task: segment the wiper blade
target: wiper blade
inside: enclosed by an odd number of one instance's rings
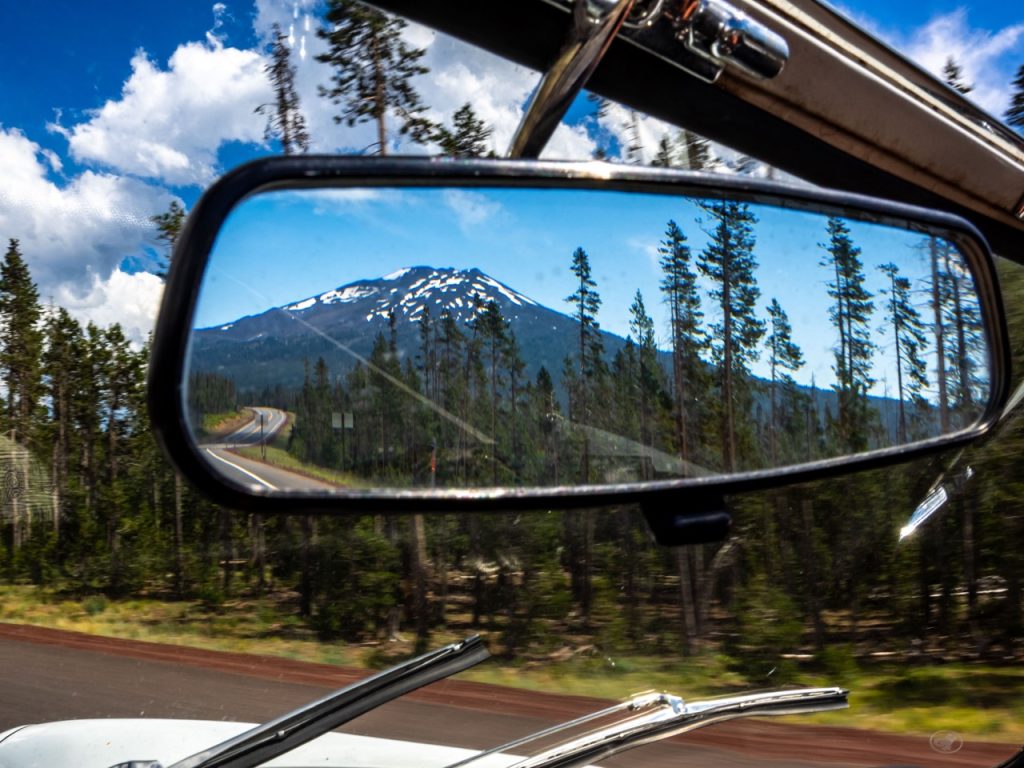
[[[713,724],[733,719],[754,716],[804,714],[844,708],[848,706],[848,691],[837,687],[786,689],[710,699],[688,703],[679,697],[667,694],[645,694],[623,703],[541,731],[486,751],[447,767],[460,768],[495,753],[508,751],[522,745],[618,712],[628,712],[626,717],[611,725],[595,730],[512,764],[507,768],[573,768],[586,765],[630,749]]]
[[[307,742],[373,709],[414,690],[462,671],[487,659],[490,655],[477,635],[463,641],[443,647],[381,672],[178,762],[168,768],[254,768]]]

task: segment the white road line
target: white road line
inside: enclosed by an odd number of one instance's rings
[[[271,490],[279,490],[277,487],[235,463],[224,458],[216,454],[211,449],[207,448],[206,451],[210,456],[228,465],[250,477]]]

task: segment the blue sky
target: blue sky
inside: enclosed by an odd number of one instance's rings
[[[182,0],[170,3],[56,1],[6,4],[0,31],[0,169],[0,240],[18,236],[44,299],[67,306],[79,317],[101,323],[122,322],[135,340],[144,338],[153,320],[162,285],[153,275],[155,244],[149,218],[177,199],[191,206],[205,184],[240,161],[276,150],[263,139],[263,122],[252,109],[270,97],[263,69],[269,30],[276,21],[289,33],[298,58],[298,84],[317,150],[354,152],[372,142],[372,128],[334,126],[331,106],[315,95],[326,74],[313,59],[321,44],[315,36],[320,0]],[[1012,73],[1024,60],[1024,10],[1016,3],[848,1],[839,6],[863,25],[933,70],[951,53],[963,63],[968,80],[980,84],[974,96],[992,111],[1001,112]],[[410,43],[425,47],[431,72],[416,84],[436,119],[447,120],[467,99],[495,129],[494,147],[505,147],[537,75],[414,25],[408,32]],[[576,109],[554,137],[548,156],[569,158],[588,157],[600,136],[622,137],[628,113],[619,107],[598,126],[586,109]],[[650,155],[664,125],[644,118],[640,128]]]

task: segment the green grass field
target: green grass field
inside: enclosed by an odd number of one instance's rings
[[[412,653],[412,637],[397,643],[347,645],[339,642],[324,643],[294,614],[293,593],[275,593],[259,598],[230,600],[214,607],[199,601],[164,601],[156,599],[109,600],[97,594],[74,600],[55,591],[26,586],[0,586],[0,621],[36,625],[109,636],[358,667],[377,668]],[[988,741],[1024,742],[1024,668],[981,664],[912,665],[893,663],[865,666],[850,662],[832,674],[798,670],[785,681],[812,685],[839,684],[851,690],[851,709],[791,720],[924,735],[948,729]],[[771,686],[771,679],[750,681],[738,673],[734,660],[719,652],[690,657],[610,656],[595,650],[574,654],[566,650],[515,664],[497,658],[461,675],[465,679],[534,690],[618,699],[648,690],[665,690],[689,698]],[[439,645],[459,638],[455,633],[435,633],[430,644]]]

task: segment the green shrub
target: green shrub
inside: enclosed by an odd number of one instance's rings
[[[82,601],[82,608],[89,616],[96,616],[103,613],[108,608],[108,601],[103,595],[93,595],[86,598]]]

